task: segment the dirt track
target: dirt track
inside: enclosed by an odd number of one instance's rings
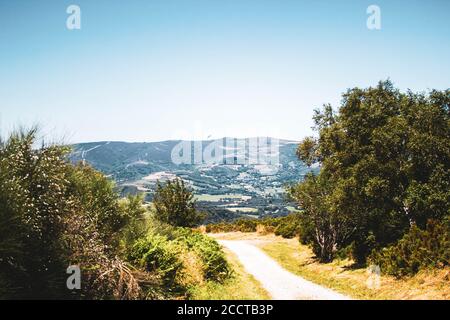
[[[326,300],[341,300],[350,298],[334,291],[311,282],[284,269],[275,261],[254,245],[250,241],[242,240],[218,240],[223,246],[235,253],[247,272],[253,275],[269,293],[273,299],[279,300],[284,299],[294,299],[309,300],[313,299]]]

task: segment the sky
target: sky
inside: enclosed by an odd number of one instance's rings
[[[379,80],[390,79],[402,90],[426,91],[432,89],[444,90],[450,87],[450,1],[403,1],[239,0],[94,0],[14,1],[0,0],[0,132],[3,136],[18,126],[40,125],[44,136],[72,143],[96,141],[158,141],[172,139],[203,139],[227,136],[240,137],[267,136],[296,140],[312,134],[312,111],[327,102],[339,107],[341,95],[347,88],[375,86]],[[81,8],[81,29],[71,30],[66,27],[67,7],[73,3]],[[367,29],[367,7],[374,4],[381,9],[381,30]]]

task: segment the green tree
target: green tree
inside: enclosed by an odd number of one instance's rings
[[[351,234],[351,226],[346,219],[341,216],[334,208],[333,203],[333,186],[330,180],[328,180],[326,175],[322,174],[316,176],[311,173],[306,175],[303,182],[290,188],[289,193],[292,198],[297,200],[303,209],[303,211],[300,215],[301,227],[301,236],[304,243],[311,244],[314,252],[321,262],[328,262],[332,261],[340,245],[346,241]]]
[[[320,175],[326,175],[331,190],[328,211],[333,211],[340,219],[344,219],[352,232],[352,236],[336,246],[345,246],[349,240],[353,242],[353,254],[358,262],[364,262],[367,256],[374,248],[388,246],[402,237],[413,224],[424,229],[429,218],[440,220],[449,215],[450,147],[450,122],[449,118],[450,90],[442,91],[434,90],[427,94],[410,92],[402,93],[393,87],[391,81],[384,81],[373,87],[365,89],[356,88],[350,89],[343,95],[342,103],[336,113],[327,105],[315,113],[314,119],[318,137],[314,139],[307,138],[299,146],[297,154],[305,163],[310,164],[317,160],[321,166]]]
[[[186,187],[184,181],[178,178],[172,181],[167,181],[164,185],[158,182],[156,191],[153,199],[153,203],[155,210],[155,215],[156,219],[174,226],[183,227],[192,227],[197,225],[204,219],[204,215],[196,210],[195,202],[193,193]]]

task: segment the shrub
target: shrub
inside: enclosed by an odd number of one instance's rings
[[[258,221],[254,219],[240,219],[236,221],[236,223],[238,227],[238,231],[245,232],[256,232],[257,224],[258,226]]]
[[[137,298],[141,292],[128,265],[118,258],[118,241],[122,230],[132,218],[141,214],[139,200],[121,205],[112,182],[90,167],[82,164],[74,165],[66,161],[70,148],[57,145],[45,145],[36,149],[36,130],[13,132],[5,142],[0,140],[0,298],[30,299],[81,298],[94,299],[109,298]],[[68,291],[65,283],[67,278],[66,269],[69,265],[77,265],[81,266],[82,290]]]
[[[121,244],[121,250],[125,251],[133,245],[135,241],[146,236],[149,232],[150,226],[149,220],[150,220],[145,208],[142,205],[143,199],[143,195],[131,196],[131,195],[126,198],[121,200],[120,204],[124,212],[130,211],[134,213],[129,214],[130,217],[128,222],[121,232],[120,238]]]
[[[279,218],[277,225],[274,231],[275,235],[278,235],[283,237],[284,238],[293,238],[300,235],[301,231],[300,218],[299,214],[292,214],[285,217]]]
[[[152,274],[156,274],[162,281],[162,286],[167,290],[166,297],[174,297],[186,294],[189,288],[206,281],[222,282],[230,276],[231,271],[220,245],[213,239],[197,231],[194,231],[189,228],[174,227],[158,221],[150,221],[149,226],[150,230],[147,236],[136,241],[127,252],[127,260],[142,272]]]
[[[170,287],[176,287],[177,279],[182,267],[182,263],[178,257],[181,252],[180,248],[163,236],[150,234],[145,238],[137,240],[128,253],[128,260],[149,272],[155,272],[162,278],[164,283]]]
[[[177,230],[178,238],[175,240],[182,245],[186,245],[188,250],[192,250],[199,256],[203,263],[203,271],[206,280],[211,280],[221,282],[230,276],[230,268],[219,244],[213,239],[205,235],[187,228],[181,228]]]
[[[156,191],[153,199],[153,203],[155,210],[155,217],[162,222],[178,227],[193,227],[198,225],[205,217],[204,215],[196,210],[195,202],[193,193],[186,187],[184,181],[178,178],[173,181],[168,181],[163,185],[158,182]]]
[[[299,213],[294,213],[283,217],[255,219],[239,219],[234,221],[211,224],[206,225],[206,232],[210,233],[227,232],[257,232],[261,234],[274,233],[285,238],[292,238],[301,235],[301,217]]]
[[[373,251],[368,259],[370,263],[380,266],[382,272],[388,274],[398,277],[415,274],[420,270],[429,267],[441,268],[448,265],[450,260],[450,227],[448,222],[438,222],[434,220],[429,220],[425,230],[420,229],[414,225],[405,236],[394,245],[378,250]]]

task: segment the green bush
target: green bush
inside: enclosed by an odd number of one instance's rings
[[[211,233],[231,232],[235,232],[240,230],[238,230],[238,225],[230,222],[220,222],[218,223],[210,224],[206,225],[206,232]]]
[[[142,214],[141,199],[135,198],[121,204],[114,188],[114,184],[102,174],[84,164],[74,165],[66,160],[70,148],[57,145],[47,145],[37,148],[36,129],[31,130],[13,132],[5,142],[0,139],[0,299],[112,299],[131,299],[140,297],[140,289],[132,273],[119,257],[119,243],[122,232],[131,220],[138,219]],[[69,291],[66,286],[67,275],[66,268],[70,265],[79,265],[82,271],[81,290]]]
[[[185,259],[187,253],[193,253],[200,263],[193,272],[199,272],[200,279],[218,282],[222,282],[230,276],[231,271],[220,245],[213,239],[205,235],[187,228],[175,227],[157,221],[149,222],[150,226],[150,230],[147,236],[138,240],[128,249],[127,258],[130,263],[141,270],[153,274],[157,274],[161,279],[169,297],[173,297],[180,294],[185,294],[191,284],[186,280],[190,275],[186,273],[192,272],[190,261]]]
[[[176,241],[183,245],[187,246],[188,250],[192,250],[199,256],[203,263],[203,270],[206,280],[211,280],[221,282],[229,277],[231,269],[230,268],[219,244],[214,239],[195,231],[185,228],[181,228],[177,230],[178,236]]]
[[[192,192],[185,184],[185,182],[181,179],[178,178],[172,181],[170,180],[163,184],[158,181],[157,188],[153,197],[153,205],[155,209],[155,218],[163,222],[176,227],[193,227],[198,225],[205,217],[205,215],[196,209],[196,201]]]
[[[206,232],[216,233],[221,232],[257,232],[257,225],[264,226],[265,232],[273,232],[277,235],[287,238],[292,238],[301,234],[301,221],[300,214],[295,213],[283,217],[256,219],[239,219],[235,221],[210,224],[206,226]]]
[[[236,222],[238,226],[239,231],[244,232],[256,232],[257,224],[258,226],[258,221],[254,219],[241,219]]]
[[[163,280],[163,282],[171,287],[176,285],[177,276],[182,268],[182,263],[179,259],[180,248],[173,242],[168,240],[165,236],[149,234],[146,238],[137,240],[128,253],[128,260],[134,264],[144,269],[148,272],[156,272]]]
[[[299,214],[292,214],[285,217],[279,218],[277,225],[274,232],[276,236],[277,235],[281,236],[284,238],[293,238],[299,235],[300,235],[301,231],[300,218]]]
[[[429,220],[425,230],[421,230],[416,226],[412,226],[409,232],[400,240],[394,245],[378,250],[374,250],[369,257],[369,262],[376,265],[379,265],[382,272],[388,274],[398,277],[415,274],[420,270],[428,267],[441,268],[449,265],[450,257],[450,226],[448,222],[438,222],[434,220]]]

